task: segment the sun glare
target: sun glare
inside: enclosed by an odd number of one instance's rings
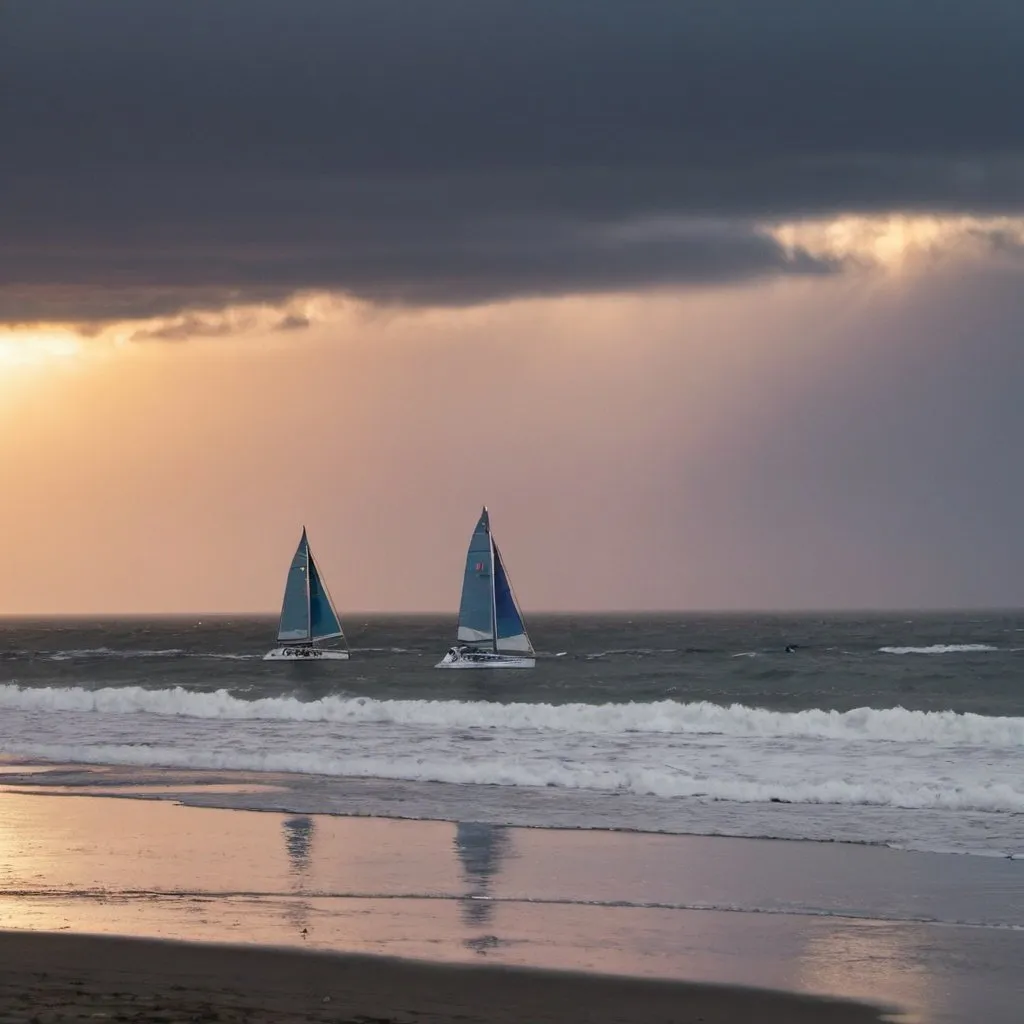
[[[41,367],[55,362],[62,363],[81,355],[82,341],[70,333],[58,331],[26,331],[12,330],[0,333],[0,371],[11,369]]]

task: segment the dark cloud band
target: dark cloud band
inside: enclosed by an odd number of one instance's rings
[[[240,301],[275,301],[298,289],[331,288],[381,302],[466,303],[513,296],[745,279],[764,274],[826,272],[835,268],[807,255],[786,253],[755,225],[770,219],[892,209],[1003,212],[1024,211],[1024,63],[1024,7],[1014,0],[932,5],[906,0],[523,0],[407,2],[403,0],[251,0],[210,4],[204,0],[39,0],[0,9],[0,111],[4,156],[0,169],[0,319],[99,319],[158,315]],[[639,221],[667,217],[691,221],[688,230],[662,238],[613,230]]]

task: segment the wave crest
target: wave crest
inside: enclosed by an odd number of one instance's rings
[[[971,644],[935,644],[927,646],[884,646],[878,649],[882,653],[897,655],[917,654],[922,655],[928,655],[958,653],[970,653],[993,652],[998,651],[997,647],[987,644],[975,643]]]
[[[843,712],[819,709],[785,712],[734,704],[727,707],[705,702],[684,703],[668,700],[649,703],[569,704],[502,703],[482,701],[379,700],[363,697],[329,696],[307,702],[288,696],[244,700],[223,689],[212,692],[196,692],[181,688],[147,689],[139,686],[92,689],[77,687],[34,688],[0,684],[0,708],[116,714],[142,713],[203,719],[294,721],[338,723],[383,723],[445,730],[468,729],[526,730],[599,735],[638,733],[673,735],[719,735],[739,737],[832,739],[846,741],[920,742],[998,748],[1024,748],[1024,718],[990,717],[972,713],[911,711],[900,707],[884,709],[859,708]]]
[[[830,778],[814,782],[761,782],[724,778],[699,778],[669,766],[661,767],[590,765],[544,761],[435,759],[409,755],[385,756],[341,756],[297,750],[184,749],[172,746],[137,744],[104,744],[92,745],[28,743],[20,746],[20,755],[61,762],[156,766],[185,769],[236,770],[462,785],[489,785],[520,788],[570,790],[736,803],[775,803],[805,805],[837,805],[1007,813],[1024,813],[1024,791],[1002,782],[951,786],[941,783],[879,781],[871,784]]]

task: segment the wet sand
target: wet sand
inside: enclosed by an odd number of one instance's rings
[[[203,946],[134,939],[26,933],[0,933],[0,1019],[6,1024],[48,1024],[59,1021],[177,1022],[276,1024],[290,1021],[365,1024],[433,1024],[581,1022],[664,1024],[869,1024],[885,1019],[870,1007],[846,1002],[751,989],[484,966],[454,966],[372,957],[310,953],[254,947]]]
[[[479,822],[409,821],[188,807],[163,799],[73,795],[21,783],[21,792],[0,785],[0,945],[0,1022],[65,1019],[186,1021],[252,1019],[357,1021],[540,1020],[802,1021],[874,1020],[819,996],[905,1008],[915,1024],[1019,1024],[1019,964],[1024,961],[1024,862],[917,854],[861,846],[619,833],[512,829]],[[582,972],[556,977],[538,970]]]

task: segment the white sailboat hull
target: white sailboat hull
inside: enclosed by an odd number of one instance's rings
[[[263,660],[272,661],[321,661],[348,660],[350,656],[348,650],[295,646],[285,646],[273,649],[263,656]]]
[[[535,668],[535,658],[531,656],[484,651],[451,649],[435,667],[441,669],[496,669],[500,668],[525,669]]]

